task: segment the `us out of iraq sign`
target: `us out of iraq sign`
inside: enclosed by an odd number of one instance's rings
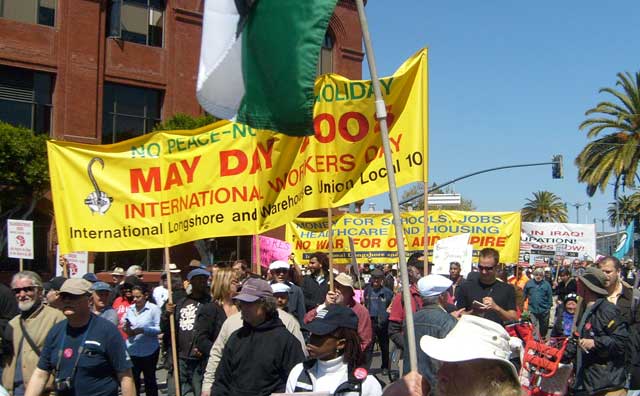
[[[489,246],[499,251],[501,262],[515,263],[518,258],[520,235],[520,212],[483,212],[449,211],[429,211],[428,232],[428,246],[431,251],[434,247],[436,242],[444,238],[462,234],[470,234],[468,243],[473,246],[473,255],[476,262],[479,250]],[[353,238],[357,258],[360,263],[394,264],[398,262],[397,242],[391,214],[345,214],[335,218],[332,225],[334,260],[337,264],[350,264],[349,237]],[[306,260],[312,252],[328,252],[328,218],[299,218],[287,225],[286,239],[291,245],[296,257]],[[424,250],[424,212],[418,211],[401,213],[401,220],[404,232],[405,248],[408,254]]]
[[[559,256],[561,251],[563,257],[570,259],[595,259],[596,255],[596,232],[594,224],[547,223],[522,222],[522,227],[520,261],[533,264],[551,263],[555,255]]]
[[[100,146],[58,141],[48,141],[48,156],[55,216],[61,253],[76,251],[113,251],[165,247],[209,237],[259,234],[292,221],[303,211],[345,205],[388,190],[387,173],[370,81],[354,81],[332,74],[317,79],[314,113],[315,135],[310,137],[292,137],[269,131],[254,130],[242,124],[223,121],[194,131],[166,131],[154,133],[111,145]],[[390,145],[398,186],[423,180],[426,160],[424,156],[427,132],[427,95],[426,50],[422,50],[405,62],[393,76],[382,79],[390,126]]]

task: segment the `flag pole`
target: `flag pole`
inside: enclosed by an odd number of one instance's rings
[[[429,275],[429,247],[428,216],[428,182],[425,177],[424,188],[424,241],[424,276]],[[428,156],[425,162],[425,173],[426,171],[426,164],[428,161]]]
[[[262,276],[261,252],[261,246],[260,237],[259,233],[254,235],[255,243],[255,264],[256,266],[255,270],[255,274]]]
[[[175,394],[180,396],[180,384],[179,377],[177,356],[176,331],[174,318],[176,313],[172,312],[169,317],[171,348],[172,356],[173,376],[175,388]],[[164,247],[165,268],[165,272],[167,276],[168,304],[173,304],[172,287],[172,283],[170,267],[170,258],[169,247]]]
[[[381,138],[384,152],[385,164],[388,174],[389,194],[398,250],[400,271],[403,286],[402,291],[406,324],[408,345],[409,359],[411,371],[417,371],[417,355],[414,324],[406,260],[403,231],[400,220],[399,200],[397,194],[395,175],[392,160],[387,122],[386,106],[381,94],[380,83],[377,73],[371,40],[364,8],[363,0],[355,0],[359,17],[371,80],[375,96],[376,117],[379,121]]]
[[[333,292],[334,290],[334,284],[333,279],[334,281],[333,266],[333,240],[332,242],[333,237],[332,216],[332,210],[331,205],[329,205],[328,212],[328,239],[329,261],[329,290]]]

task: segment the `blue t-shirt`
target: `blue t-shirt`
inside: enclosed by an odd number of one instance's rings
[[[58,396],[79,396],[83,395],[102,396],[118,396],[118,384],[117,374],[133,367],[126,351],[125,343],[116,327],[106,320],[92,314],[88,324],[80,328],[73,328],[69,326],[67,320],[57,323],[48,334],[38,364],[38,368],[50,372],[56,370],[59,361],[59,370],[56,375],[56,379],[71,377],[74,366],[77,360],[77,367],[72,380],[72,389],[67,392],[59,392]],[[78,352],[82,343],[82,350],[78,360]]]

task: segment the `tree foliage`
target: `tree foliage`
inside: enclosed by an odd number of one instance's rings
[[[211,124],[218,120],[218,119],[211,115],[207,114],[199,117],[195,117],[180,113],[179,113],[155,126],[154,131],[173,130],[185,130],[196,129]]]
[[[402,194],[401,201],[417,195],[421,195],[420,197],[404,205],[403,204],[403,209],[408,210],[410,206],[412,210],[424,210],[424,183],[415,183]],[[471,199],[462,198],[460,204],[456,205],[430,205],[428,210],[451,210],[472,211],[477,210]],[[450,186],[448,186],[443,189],[438,189],[431,192],[433,194],[452,194],[456,191]],[[435,182],[432,187],[437,185]]]
[[[0,252],[4,251],[6,244],[6,219],[29,219],[33,212],[37,203],[50,189],[46,144],[48,137],[44,135],[36,134],[32,131],[27,129],[0,122],[0,170],[0,219]]]
[[[610,224],[614,227],[618,226],[625,227],[631,223],[635,218],[637,225],[640,217],[640,193],[635,193],[629,196],[625,196],[623,195],[618,197],[618,204],[616,208],[616,201],[609,203],[607,210],[607,214]]]
[[[580,124],[579,129],[587,131],[587,137],[594,140],[588,143],[575,160],[578,170],[578,180],[587,184],[587,194],[592,197],[598,188],[604,192],[610,179],[614,179],[616,193],[619,186],[634,187],[640,156],[640,72],[633,74],[627,73],[617,73],[618,80],[615,84],[622,89],[602,88],[599,92],[614,96],[615,101],[611,102],[607,101],[600,102],[597,106],[588,110],[585,114],[588,118]]]
[[[564,223],[568,222],[567,208],[561,199],[554,193],[547,191],[539,191],[533,193],[533,199],[528,199],[525,205],[521,211],[523,221],[534,222],[557,222]]]

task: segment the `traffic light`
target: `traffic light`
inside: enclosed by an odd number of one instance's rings
[[[563,159],[562,155],[554,155],[552,161],[552,178],[555,179],[562,179],[563,177]]]

